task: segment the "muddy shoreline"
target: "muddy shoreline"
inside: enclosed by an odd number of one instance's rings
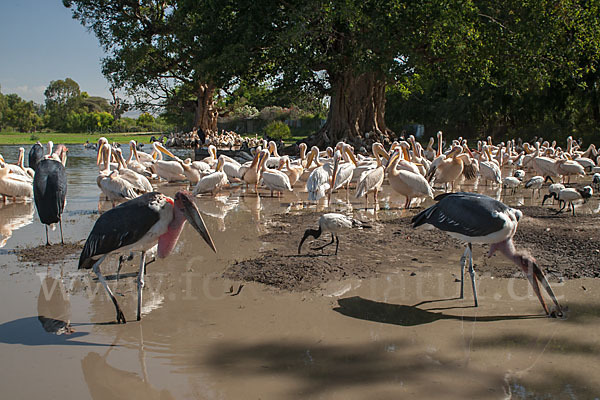
[[[419,210],[411,210],[407,215],[400,217],[381,218],[377,221],[370,221],[371,229],[347,231],[339,235],[340,243],[338,255],[334,256],[335,244],[320,251],[310,249],[328,243],[332,236],[325,234],[315,241],[306,240],[301,255],[297,255],[297,247],[305,229],[316,228],[320,213],[292,213],[276,215],[266,234],[260,236],[261,241],[268,242],[271,248],[260,253],[258,257],[235,262],[222,274],[226,278],[239,281],[254,281],[282,290],[297,291],[312,290],[329,281],[350,278],[365,279],[388,271],[405,272],[414,275],[433,268],[437,265],[451,265],[453,275],[458,276],[459,269],[455,259],[460,258],[464,245],[460,242],[437,230],[413,229],[409,221]],[[518,249],[525,249],[533,255],[552,281],[586,277],[591,278],[600,278],[600,241],[596,233],[596,218],[592,215],[573,215],[566,213],[556,215],[554,208],[529,206],[519,208],[525,213],[515,237],[515,243]],[[474,245],[474,264],[478,274],[501,278],[524,277],[517,267],[499,254],[487,259],[488,246]]]

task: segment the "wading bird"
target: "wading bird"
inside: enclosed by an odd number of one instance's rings
[[[568,203],[569,207],[566,211],[572,210],[572,214],[574,217],[575,213],[574,206],[573,202],[581,199],[585,202],[593,195],[593,190],[591,186],[586,186],[582,189],[570,188],[564,188],[558,191],[558,193],[554,191],[544,196],[542,203],[542,206],[548,198],[552,198],[559,201],[559,206],[560,208],[557,212],[557,214],[562,212],[567,204]]]
[[[300,254],[303,243],[307,238],[311,236],[317,240],[323,232],[331,232],[331,242],[319,247],[312,249],[313,250],[321,250],[332,244],[336,241],[336,246],[335,255],[337,255],[339,244],[338,232],[349,229],[356,228],[360,229],[363,228],[370,228],[370,226],[362,223],[362,222],[338,213],[326,213],[321,216],[318,221],[319,228],[317,230],[313,229],[307,229],[298,247],[298,254]]]
[[[120,205],[102,214],[95,224],[87,239],[80,256],[78,268],[92,269],[107,292],[115,306],[117,323],[125,323],[126,319],[117,301],[100,270],[100,265],[110,253],[127,253],[131,251],[141,251],[140,270],[138,276],[138,297],[137,320],[141,319],[142,288],[144,284],[145,255],[147,250],[158,242],[158,257],[163,258],[168,256],[174,248],[182,231],[186,219],[206,242],[215,253],[216,248],[200,214],[190,194],[184,191],[178,191],[174,199],[157,192],[148,193]]]
[[[417,214],[412,220],[413,228],[428,224],[448,233],[449,235],[467,243],[466,249],[461,262],[461,288],[460,299],[464,296],[464,273],[465,263],[468,263],[472,284],[474,300],[474,306],[478,306],[472,257],[472,243],[482,243],[491,245],[488,255],[490,257],[498,250],[520,267],[526,275],[547,315],[555,317],[562,315],[562,310],[546,278],[533,257],[523,252],[517,252],[512,240],[523,212],[512,208],[488,196],[472,193],[461,192],[438,195],[435,199],[438,203]],[[555,304],[557,309],[551,313],[540,291],[538,281],[543,286]]]
[[[33,182],[33,192],[36,209],[41,222],[45,224],[46,232],[46,245],[50,245],[48,237],[48,225],[59,222],[61,238],[61,244],[64,244],[62,228],[62,215],[65,205],[67,189],[67,180],[65,167],[67,156],[67,149],[62,145],[58,145],[57,150],[60,161],[53,158],[47,158],[42,160],[37,163]]]

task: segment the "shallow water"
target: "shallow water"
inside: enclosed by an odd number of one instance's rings
[[[213,254],[192,229],[186,226],[173,255],[148,265],[142,322],[135,322],[137,257],[123,268],[120,281],[115,281],[116,259],[108,259],[101,265],[129,322],[125,325],[114,325],[114,308],[91,272],[76,270],[78,253],[53,266],[19,263],[12,250],[44,244],[45,232],[31,204],[5,204],[0,209],[0,233],[5,241],[0,257],[0,327],[0,384],[5,398],[183,398],[195,399],[368,398],[540,398],[594,398],[600,395],[597,366],[600,349],[600,284],[595,279],[579,279],[553,285],[570,310],[565,320],[542,318],[538,301],[529,293],[526,279],[478,278],[480,306],[473,309],[471,299],[457,300],[457,284],[448,280],[449,271],[455,272],[456,265],[436,266],[438,258],[425,254],[419,259],[436,267],[414,277],[402,271],[405,259],[374,278],[327,283],[319,290],[297,293],[282,292],[254,283],[245,283],[238,296],[231,296],[231,286],[236,293],[239,283],[222,278],[223,271],[235,261],[251,258],[269,246],[258,238],[271,227],[273,215],[295,210],[310,212],[330,210],[352,211],[363,220],[401,216],[404,199],[384,187],[377,212],[342,191],[336,195],[330,207],[303,203],[307,193],[297,192],[273,198],[237,187],[215,198],[203,197],[196,199],[219,253]],[[98,216],[98,209],[106,210],[110,205],[100,200],[94,151],[71,145],[68,163],[68,199],[63,221],[66,242],[84,241]],[[515,196],[502,196],[502,200],[513,205],[540,204],[528,191],[519,190]],[[577,213],[598,213],[597,196],[577,209]],[[17,157],[17,147],[1,146],[0,151],[10,162]],[[69,319],[75,333],[55,335]],[[182,185],[160,185],[159,190],[171,195]],[[489,195],[501,196],[497,189],[478,188]],[[57,230],[49,232],[53,243],[61,238]]]

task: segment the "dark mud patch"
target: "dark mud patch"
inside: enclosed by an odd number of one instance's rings
[[[340,242],[338,256],[334,255],[335,243],[321,251],[312,249],[330,242],[331,234],[325,234],[315,241],[308,240],[304,243],[301,256],[296,250],[306,228],[316,228],[320,213],[293,213],[275,216],[268,233],[259,238],[271,244],[271,249],[263,252],[256,258],[236,262],[224,272],[224,276],[233,280],[258,282],[286,290],[297,291],[313,289],[328,281],[349,278],[368,278],[380,273],[404,271],[414,274],[442,265],[455,264],[457,275],[459,271],[457,262],[464,244],[435,229],[413,229],[410,222],[416,211],[402,217],[370,222],[372,229],[352,230],[339,234]],[[533,255],[552,280],[585,277],[600,277],[600,240],[596,233],[597,217],[592,215],[573,216],[565,213],[556,215],[554,209],[543,207],[522,207],[524,217],[515,236],[515,242],[518,249],[525,249]],[[498,277],[512,277],[519,273],[520,269],[500,255],[487,260],[488,245],[474,245],[474,262],[477,273]]]
[[[17,256],[19,261],[36,264],[56,264],[64,261],[76,259],[83,248],[83,243],[66,243],[64,244],[52,244],[48,246],[42,245],[36,247],[24,248],[16,248],[14,251]]]

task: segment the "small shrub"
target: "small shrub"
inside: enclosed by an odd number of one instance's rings
[[[288,139],[292,137],[290,129],[288,125],[281,121],[273,121],[265,126],[264,131],[265,135],[270,138],[276,140],[282,139],[283,140]]]
[[[30,140],[33,141],[38,141],[40,139],[39,136],[38,136],[34,134],[33,134],[30,136]]]

